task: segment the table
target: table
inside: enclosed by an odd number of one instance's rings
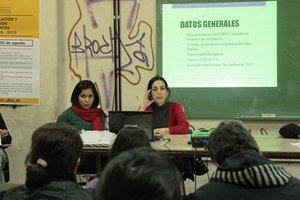
[[[263,155],[271,159],[275,158],[276,159],[287,159],[291,160],[295,159],[299,160],[300,158],[300,148],[296,146],[294,146],[290,143],[300,143],[300,139],[291,139],[283,138],[278,134],[270,134],[268,135],[253,135],[257,142]]]
[[[287,161],[291,162],[294,160],[300,161],[300,148],[291,145],[291,143],[295,143],[300,142],[300,140],[296,139],[287,139],[283,138],[278,134],[260,135],[256,134],[258,135],[253,135],[257,142],[260,148],[263,155],[271,159],[283,159]],[[171,154],[175,156],[186,156],[193,157],[196,150],[196,155],[199,156],[204,157],[208,156],[208,152],[203,148],[196,148],[196,149],[186,142],[190,139],[190,135],[170,135],[171,142],[165,146],[164,146],[162,141],[152,142],[151,144],[153,148],[157,150],[167,154]],[[98,170],[102,170],[101,161],[101,156],[108,156],[110,151],[110,147],[83,147],[83,154],[93,155],[97,155],[97,166]]]

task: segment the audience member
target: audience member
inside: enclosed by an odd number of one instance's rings
[[[209,182],[196,190],[195,192],[187,196],[187,200],[210,200],[247,199],[251,200],[255,199],[290,200],[298,200],[300,196],[300,180],[294,177],[281,166],[275,163],[262,155],[258,146],[254,138],[253,137],[242,124],[236,121],[225,121],[220,123],[218,127],[213,130],[209,138],[208,147],[208,151],[212,161],[217,166],[217,170],[213,173]]]
[[[176,168],[174,164],[166,155],[148,147],[143,147],[139,148],[135,148],[124,152],[112,159],[105,168],[96,187],[94,194],[94,199],[97,200],[181,200],[181,195],[180,182],[181,178],[177,168]]]
[[[9,159],[7,154],[5,150],[8,146],[10,143],[11,145],[12,138],[8,130],[5,122],[0,112],[0,134],[1,138],[0,157],[0,185],[4,183],[4,182],[8,182],[10,178],[9,173]]]
[[[80,155],[82,151],[83,145],[81,138],[77,130],[68,124],[62,123],[49,123],[38,128],[32,135],[31,147],[25,162],[27,167],[26,170],[26,178],[25,185],[18,186],[10,189],[5,193],[4,200],[19,200],[28,199],[32,200],[37,199],[78,200],[85,200],[92,199],[92,190],[86,190],[76,183],[75,173],[80,162]]]
[[[139,147],[151,147],[150,141],[145,131],[142,129],[135,127],[124,127],[119,131],[115,140],[111,148],[110,155],[110,159],[112,159],[124,151]],[[101,172],[100,171],[95,178],[93,176],[87,183],[85,188],[95,188],[99,180],[99,176],[101,176]]]

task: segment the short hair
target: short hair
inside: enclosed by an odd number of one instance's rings
[[[149,80],[147,88],[147,90],[152,89],[152,86],[154,82],[160,80],[164,82],[166,88],[169,93],[170,96],[170,92],[171,92],[167,82],[164,78],[158,75],[157,75],[155,76]]]
[[[91,89],[93,93],[94,97],[94,102],[93,100],[92,106],[93,108],[97,108],[99,104],[99,97],[98,92],[93,82],[89,80],[83,80],[79,82],[78,82],[74,88],[71,97],[71,103],[77,107],[81,107],[80,106],[78,99],[79,96],[82,91],[83,90],[87,89]]]
[[[209,137],[208,144],[208,151],[211,158],[213,162],[220,164],[227,158],[237,153],[246,151],[259,152],[259,150],[256,142],[252,135],[250,134],[242,124],[236,121],[222,121],[218,126],[218,127],[213,130]]]
[[[180,200],[181,198],[180,182],[181,178],[177,168],[170,158],[164,154],[148,147],[141,147],[125,151],[110,161],[104,170],[96,187],[94,194],[94,199],[105,200]]]
[[[148,146],[146,147],[151,147],[150,140],[146,133],[143,129],[136,127],[123,127],[117,134],[117,136],[111,148],[110,155],[111,159],[115,157],[121,153],[127,150],[139,147]]]
[[[58,171],[69,171],[74,172],[78,159],[82,151],[83,143],[80,136],[78,132],[75,128],[68,124],[64,123],[49,123],[42,126],[35,130],[32,136],[31,147],[29,152],[26,157],[25,163],[27,167],[26,172],[26,180],[25,185],[30,189],[35,189],[42,186],[46,182],[49,175]],[[41,164],[37,164],[38,159],[43,159],[48,164],[44,168]]]

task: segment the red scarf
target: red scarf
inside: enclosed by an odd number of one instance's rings
[[[92,108],[89,110],[84,110],[77,107],[73,105],[72,106],[72,110],[82,118],[83,120],[87,121],[92,122],[95,131],[96,130],[103,130],[102,124],[101,120],[100,115],[104,115],[102,116],[106,117],[106,115],[102,109],[100,108]]]

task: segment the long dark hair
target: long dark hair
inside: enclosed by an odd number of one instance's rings
[[[40,127],[33,133],[32,137],[32,141],[30,151],[27,155],[25,162],[27,167],[26,172],[26,181],[25,183],[28,188],[33,189],[40,187],[48,180],[49,174],[50,172],[65,171],[74,172],[78,159],[80,156],[83,146],[81,138],[77,130],[70,125],[65,123],[49,123]],[[37,164],[38,159],[42,159],[47,163],[47,167],[40,165],[42,164]]]

